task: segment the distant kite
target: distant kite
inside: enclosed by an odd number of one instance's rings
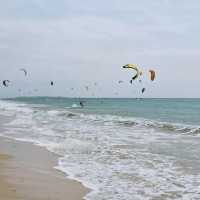
[[[156,74],[154,70],[149,70],[150,76],[150,80],[153,81],[155,80]]]
[[[23,68],[21,68],[20,71],[23,71],[25,75],[26,77],[27,75],[27,70]]]
[[[142,88],[142,93],[144,93],[146,89],[147,88]]]
[[[136,65],[132,64],[127,64],[121,67],[124,67],[122,68],[129,69],[133,69],[136,73],[132,78],[132,80],[134,80],[138,78],[138,77],[142,75],[142,71],[140,71],[138,67]],[[132,82],[131,83],[132,85]]]
[[[3,86],[8,87],[8,84],[11,82],[8,80],[3,80]]]

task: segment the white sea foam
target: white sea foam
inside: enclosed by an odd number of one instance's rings
[[[6,102],[2,101],[0,105],[0,110],[2,114],[8,115],[13,117],[12,122],[2,125],[5,129],[4,136],[11,137],[19,140],[31,142],[44,147],[60,156],[57,168],[69,175],[69,177],[80,181],[87,186],[93,189],[92,192],[87,195],[86,199],[91,200],[101,200],[105,199],[114,200],[126,200],[175,199],[179,200],[194,199],[198,199],[200,192],[200,169],[196,166],[200,166],[199,155],[200,149],[199,140],[192,136],[185,138],[186,136],[178,133],[184,133],[193,130],[199,131],[197,127],[186,127],[181,125],[156,122],[143,119],[138,119],[127,117],[123,117],[108,115],[87,115],[79,113],[72,113],[68,111],[60,109],[55,109],[43,110],[42,107],[33,108],[29,105]],[[177,131],[177,134],[171,134],[171,131]],[[193,151],[193,157],[189,154]],[[191,148],[185,148],[186,146]]]

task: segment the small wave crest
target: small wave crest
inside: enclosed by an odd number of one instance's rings
[[[87,120],[93,121],[95,123],[97,122],[102,123],[105,125],[112,125],[127,127],[131,128],[131,127],[135,128],[134,127],[142,128],[153,129],[156,131],[158,131],[170,133],[177,133],[192,135],[196,135],[200,134],[200,128],[199,126],[183,124],[171,123],[167,122],[163,122],[152,120],[137,118],[129,117],[125,117],[109,115],[90,115],[80,114],[79,116],[84,119]]]
[[[51,117],[55,119],[55,117],[58,121],[60,116],[60,118],[66,118],[73,119],[96,124],[97,123],[107,126],[119,126],[123,127],[132,128],[136,127],[141,128],[153,129],[156,131],[161,131],[161,132],[186,134],[195,136],[200,134],[200,127],[198,126],[189,125],[172,123],[167,122],[163,122],[152,120],[147,119],[130,117],[122,116],[111,115],[107,114],[108,115],[94,114],[89,114],[78,112],[71,112],[69,107],[64,109],[57,109],[45,110],[45,113],[49,114],[44,116]],[[44,114],[43,109],[39,107],[37,107],[37,113],[34,108],[29,105],[22,103],[17,103],[1,100],[0,109],[4,115],[16,115],[16,112],[23,112],[27,114],[27,115],[32,113],[33,114]]]

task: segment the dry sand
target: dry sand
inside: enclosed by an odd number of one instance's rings
[[[18,142],[0,137],[0,200],[80,200],[90,191],[80,183],[72,180],[66,179],[64,174],[52,168],[57,164],[57,156],[40,147],[34,146],[28,143]]]

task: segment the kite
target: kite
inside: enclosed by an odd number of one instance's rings
[[[154,70],[149,70],[150,76],[150,80],[153,81],[155,80],[156,74]]]
[[[8,84],[11,82],[8,80],[3,80],[3,85],[6,87],[8,87]]]
[[[22,71],[23,71],[26,77],[27,75],[27,70],[23,68],[19,70]]]
[[[146,89],[147,88],[142,88],[142,93],[144,93]]]
[[[131,69],[135,70],[136,74],[132,77],[132,80],[134,80],[138,78],[138,77],[142,75],[142,73],[138,68],[136,65],[132,64],[126,64],[128,65],[124,65],[123,68],[127,69]]]

